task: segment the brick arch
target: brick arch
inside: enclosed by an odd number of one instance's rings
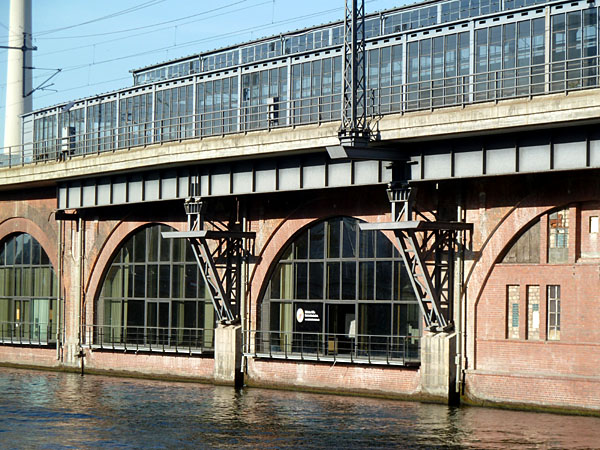
[[[178,231],[184,231],[186,224],[181,222],[145,221],[129,221],[125,222],[121,222],[113,228],[109,235],[104,242],[96,258],[93,262],[85,289],[85,302],[94,306],[91,308],[86,308],[86,319],[87,323],[93,323],[94,319],[96,303],[100,292],[102,280],[112,261],[115,255],[125,241],[133,234],[143,228],[152,225],[165,225],[173,228]]]
[[[467,354],[473,358],[472,368],[476,368],[477,311],[488,281],[499,259],[505,252],[533,221],[557,208],[573,203],[579,203],[597,199],[598,189],[575,189],[562,192],[554,192],[535,193],[527,195],[502,217],[497,225],[483,244],[478,256],[474,262],[467,279],[468,305],[468,315],[472,318],[467,322],[468,345]]]
[[[56,242],[49,238],[48,234],[43,230],[36,223],[29,219],[21,217],[13,217],[15,218],[10,218],[0,223],[0,241],[2,241],[11,234],[20,233],[26,233],[32,236],[41,246],[48,256],[56,274],[58,275],[58,251]]]
[[[255,267],[250,277],[250,285],[252,310],[250,315],[252,324],[258,327],[259,310],[270,275],[284,248],[302,231],[315,223],[335,217],[351,217],[364,222],[390,222],[390,213],[367,215],[359,215],[359,208],[352,207],[331,209],[330,204],[325,215],[319,216],[313,212],[322,211],[323,202],[319,201],[302,206],[280,222],[270,234],[265,244],[257,256],[259,257],[259,262]],[[392,234],[385,232],[384,234],[396,245]],[[308,211],[312,214],[306,215],[301,214]]]

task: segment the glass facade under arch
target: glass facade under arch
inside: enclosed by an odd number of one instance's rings
[[[421,314],[414,292],[400,256],[391,241],[381,232],[359,230],[359,221],[349,217],[338,217],[317,223],[302,231],[285,249],[275,265],[264,295],[261,311],[260,352],[289,355],[296,353],[339,357],[376,359],[380,358],[405,360],[418,357],[418,339],[421,333]]]
[[[155,224],[141,229],[133,234],[123,243],[111,262],[104,278],[96,310],[95,343],[104,346],[117,346],[126,348],[169,349],[205,349],[213,347],[214,319],[214,310],[190,245],[183,239],[163,239],[160,233],[164,231],[174,231],[170,227]]]
[[[36,239],[25,233],[9,235],[0,244],[0,342],[34,345],[43,345],[55,341],[57,325],[57,308],[58,284],[56,276],[47,254]]]

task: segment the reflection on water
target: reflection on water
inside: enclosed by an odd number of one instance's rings
[[[460,408],[405,402],[255,389],[237,391],[226,387],[102,377],[97,376],[4,369],[0,369],[0,448],[41,448],[45,449],[82,448],[166,449],[185,448],[430,448],[450,449],[471,448],[600,448],[600,418],[581,417],[464,407]]]

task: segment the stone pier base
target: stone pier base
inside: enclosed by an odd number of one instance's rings
[[[227,325],[219,324],[215,332],[215,354],[214,377],[216,382],[237,387],[243,386],[243,373],[241,372],[242,350],[242,334],[240,325]]]
[[[459,396],[456,390],[456,365],[455,361],[456,349],[456,334],[439,333],[423,336],[421,347],[421,373],[422,393],[434,399],[450,404],[455,404],[459,402]]]

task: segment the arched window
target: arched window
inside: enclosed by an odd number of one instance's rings
[[[55,273],[50,263],[48,256],[37,240],[28,234],[22,233],[9,236],[0,243],[0,340],[5,343],[16,343],[32,345],[43,345],[55,341],[57,321],[56,317],[58,284]]]
[[[128,238],[123,244],[112,261],[104,280],[96,311],[95,344],[111,347],[157,350],[170,349],[185,351],[213,348],[214,311],[190,246],[185,239],[163,239],[160,232],[173,231],[169,226],[153,225],[142,229]]]
[[[418,346],[421,320],[419,307],[401,258],[390,240],[381,232],[359,230],[357,219],[341,217],[317,223],[300,233],[285,249],[276,263],[264,295],[261,312],[260,351],[272,355],[310,354],[325,356],[360,358],[406,359],[409,347],[414,354]]]
[[[547,228],[542,230],[540,218],[537,219],[524,230],[520,234],[516,240],[509,246],[500,262],[507,264],[538,264],[542,263],[559,264],[568,262],[569,248],[569,208],[562,208],[549,213],[544,216],[547,223]],[[540,246],[545,240],[546,246],[543,250]],[[545,253],[546,259],[540,256]],[[540,239],[543,235],[544,240]]]

